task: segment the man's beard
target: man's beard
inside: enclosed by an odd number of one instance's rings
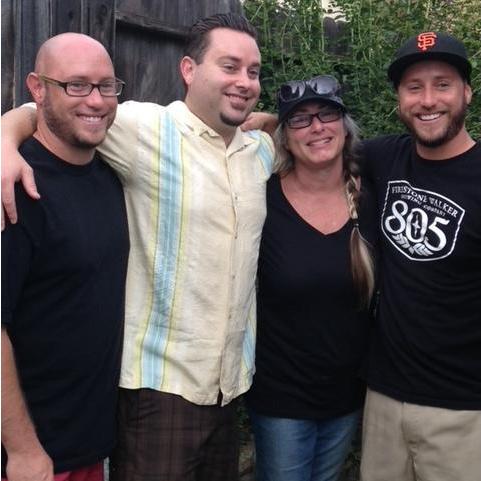
[[[242,124],[247,116],[247,115],[241,120],[232,118],[227,116],[221,112],[220,114],[220,118],[222,122],[226,125],[234,127],[237,127]]]
[[[400,119],[402,122],[412,134],[418,144],[428,148],[436,148],[445,144],[458,135],[464,125],[468,106],[467,102],[463,98],[463,103],[457,111],[453,112],[451,120],[447,126],[441,133],[436,136],[427,137],[420,134],[414,127],[412,121],[399,110],[398,114]]]
[[[43,104],[43,113],[46,124],[48,128],[55,136],[71,146],[81,149],[89,150],[97,147],[101,142],[94,142],[79,136],[75,131],[68,121],[57,114],[51,102],[47,92],[47,95]]]

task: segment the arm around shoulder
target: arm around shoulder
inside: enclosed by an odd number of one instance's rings
[[[119,174],[123,181],[128,181],[132,176],[142,152],[153,150],[159,136],[161,114],[166,108],[154,103],[127,101],[118,106],[115,120],[110,128],[104,141],[97,149],[108,164]]]
[[[261,130],[267,133],[272,137],[279,123],[277,115],[267,112],[252,112],[246,119],[241,126],[242,131],[252,130]]]
[[[36,188],[33,172],[31,168],[19,153],[18,149],[22,142],[32,136],[36,129],[36,111],[32,104],[27,104],[18,108],[12,110],[6,113],[2,117],[2,163],[1,167],[2,187],[2,231],[4,227],[4,211],[12,223],[17,222],[17,215],[14,192],[14,185],[16,181],[21,181],[26,191],[32,198],[36,199],[41,198]]]

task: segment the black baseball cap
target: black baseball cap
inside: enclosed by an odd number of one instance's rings
[[[388,77],[397,89],[405,69],[414,63],[425,60],[439,60],[447,63],[457,68],[463,79],[470,83],[471,65],[468,59],[466,50],[464,44],[449,34],[438,32],[423,32],[407,40],[396,53],[395,58],[388,68]]]
[[[330,75],[320,75],[307,80],[296,80],[287,82],[281,85],[277,93],[277,99],[279,123],[284,122],[291,112],[301,104],[310,101],[317,101],[324,102],[342,110],[343,112],[347,111],[340,95],[341,88],[339,83],[336,78]]]

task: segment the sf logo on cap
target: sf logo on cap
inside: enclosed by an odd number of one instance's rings
[[[436,41],[437,35],[433,32],[426,32],[418,35],[417,39],[418,43],[417,44],[420,50],[425,51],[434,46]]]

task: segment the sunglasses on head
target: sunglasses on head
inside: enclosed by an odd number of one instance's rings
[[[336,95],[340,89],[340,85],[335,77],[328,75],[321,75],[308,80],[296,80],[287,82],[280,87],[279,94],[279,98],[284,102],[289,102],[301,98],[304,94],[308,86],[315,94],[324,95]]]

